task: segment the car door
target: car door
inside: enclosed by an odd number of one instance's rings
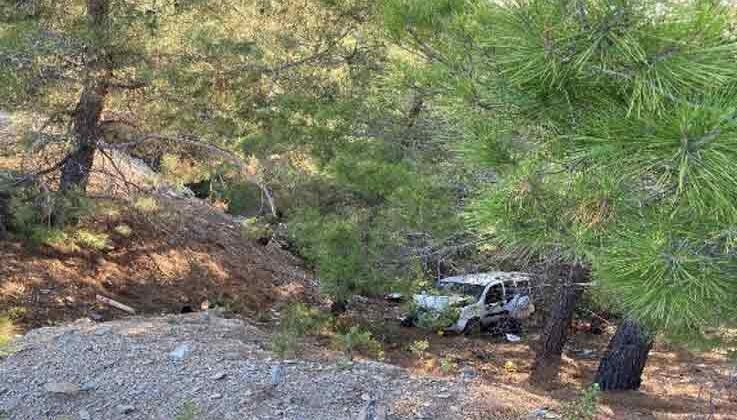
[[[504,285],[500,282],[490,285],[484,297],[484,317],[485,321],[492,321],[500,315],[503,310],[502,308],[504,303],[505,293]]]

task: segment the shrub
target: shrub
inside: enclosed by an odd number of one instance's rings
[[[109,236],[104,233],[97,233],[89,231],[84,229],[79,229],[75,234],[75,239],[78,244],[83,247],[89,249],[93,250],[100,251],[107,249],[109,245]]]
[[[246,215],[258,212],[262,204],[261,190],[256,185],[249,183],[236,183],[226,185],[224,190],[219,193],[221,199],[227,203],[227,212],[234,215]]]
[[[601,393],[597,384],[594,384],[588,388],[581,394],[579,398],[565,405],[562,411],[562,420],[593,420],[596,418],[598,411],[598,406]]]
[[[10,346],[15,337],[17,333],[17,329],[11,320],[8,316],[2,315],[4,316],[0,316],[0,356],[5,356],[11,352]]]
[[[429,340],[416,340],[411,344],[409,348],[410,352],[416,356],[420,359],[424,359],[426,357],[426,353],[430,346]]]
[[[300,340],[307,335],[316,335],[322,333],[332,322],[332,318],[316,309],[307,306],[303,304],[296,304],[288,307],[283,314],[279,332],[272,337],[271,344],[272,351],[282,358],[295,354],[300,348]]]
[[[159,210],[159,206],[158,202],[155,198],[151,197],[140,197],[133,201],[133,207],[137,210],[142,213],[149,214],[157,212]]]
[[[25,238],[32,246],[39,246],[43,245],[66,250],[74,251],[79,250],[72,237],[62,230],[55,228],[49,228],[42,226],[35,226],[27,233]]]
[[[347,332],[336,334],[334,341],[338,348],[345,353],[349,360],[353,360],[354,354],[358,352],[381,359],[383,358],[383,350],[382,346],[378,341],[374,339],[370,331],[363,331],[357,326],[352,326]]]
[[[447,356],[440,359],[440,369],[443,373],[448,374],[455,373],[458,369],[458,363],[452,358]]]
[[[421,311],[423,310],[416,311],[417,326],[420,328],[433,331],[441,332],[456,323],[460,314],[460,310],[457,308],[449,307],[442,311]]]
[[[191,402],[185,402],[182,406],[175,418],[175,420],[195,420],[199,418],[201,414],[199,407],[195,403]]]
[[[294,216],[291,221],[292,234],[301,255],[315,267],[321,281],[322,292],[338,301],[345,302],[354,294],[374,294],[381,289],[380,283],[376,281],[370,269],[363,235],[361,215],[340,216],[334,215],[324,216],[314,209],[308,209]]]
[[[244,219],[241,223],[241,232],[243,237],[249,240],[256,241],[268,239],[272,236],[272,230],[268,224],[259,218],[252,217]]]
[[[114,230],[115,233],[122,237],[127,238],[131,236],[133,232],[132,228],[130,226],[123,224],[122,224],[115,227]]]
[[[10,223],[10,230],[21,237],[37,245],[53,243],[57,244],[67,239],[62,237],[60,229],[67,225],[75,223],[81,218],[94,213],[95,205],[91,200],[80,194],[72,192],[61,193],[47,192],[36,187],[29,187],[14,191],[11,197],[9,205],[9,212],[12,216]]]

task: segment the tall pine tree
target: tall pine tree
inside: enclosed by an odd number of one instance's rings
[[[444,72],[444,80],[438,80],[444,95],[463,100],[455,108],[468,133],[470,158],[497,169],[501,179],[476,201],[472,216],[478,227],[491,233],[503,246],[524,248],[539,255],[553,256],[566,266],[589,266],[597,290],[629,318],[614,338],[597,376],[605,389],[636,388],[655,332],[690,343],[702,340],[706,328],[733,323],[737,315],[737,257],[735,249],[737,214],[737,92],[737,51],[734,10],[723,1],[699,0],[673,2],[641,0],[526,0],[512,2],[387,0],[386,5],[387,25],[401,43],[412,46],[420,54],[436,58],[429,67],[436,73]],[[566,313],[556,313],[548,322],[532,379],[551,380],[565,336]],[[429,31],[425,22],[439,22]],[[560,305],[560,311],[570,311],[570,305]]]

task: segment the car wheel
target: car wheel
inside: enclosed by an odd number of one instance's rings
[[[466,335],[470,335],[476,333],[480,333],[481,329],[481,324],[479,319],[478,318],[474,318],[474,319],[469,320],[463,330],[463,334]]]

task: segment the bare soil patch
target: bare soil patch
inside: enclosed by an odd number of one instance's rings
[[[79,229],[108,235],[108,246],[105,250],[69,249],[45,246],[34,248],[19,242],[0,242],[0,312],[14,313],[20,326],[30,328],[59,323],[87,316],[109,320],[126,314],[120,311],[97,303],[95,297],[100,294],[119,301],[145,314],[175,313],[200,310],[203,302],[224,307],[228,311],[259,319],[269,317],[272,308],[291,301],[316,301],[316,285],[311,275],[299,265],[299,261],[273,244],[264,245],[243,238],[239,225],[232,217],[198,200],[166,197],[158,197],[158,210],[151,213],[137,211],[119,202],[111,202],[111,210],[84,221]],[[121,225],[131,229],[127,236],[115,232]]]

